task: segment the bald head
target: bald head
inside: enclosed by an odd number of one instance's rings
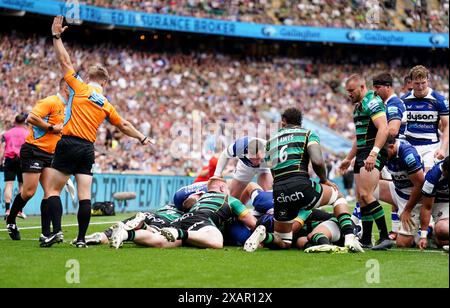
[[[362,75],[358,74],[354,74],[350,76],[347,78],[345,85],[348,96],[353,104],[355,104],[361,102],[367,91],[366,82],[365,78]]]

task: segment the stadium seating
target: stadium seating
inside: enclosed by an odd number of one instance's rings
[[[245,1],[241,0],[225,1],[181,0],[183,1],[135,0],[85,0],[84,3],[103,7],[141,11],[152,13],[170,14],[199,17],[259,23],[327,27],[335,27],[429,32],[448,32],[449,16],[449,5],[448,0],[417,1],[405,0],[388,0],[376,1],[320,0],[306,1],[278,0],[274,1],[260,0]],[[375,19],[365,18],[369,14],[376,14]]]

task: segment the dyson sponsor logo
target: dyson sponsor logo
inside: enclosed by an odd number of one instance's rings
[[[410,120],[416,121],[421,120],[428,120],[437,121],[437,116],[436,118],[434,114],[430,114],[416,113],[414,114],[410,113],[407,115],[407,119]]]

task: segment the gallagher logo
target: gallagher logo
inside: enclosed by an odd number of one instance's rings
[[[437,34],[430,36],[429,40],[431,44],[436,45],[442,45],[444,44],[446,40],[444,36],[442,35]]]
[[[268,37],[272,37],[276,35],[277,31],[274,27],[270,26],[266,26],[261,29],[261,31],[263,35]]]
[[[351,31],[346,34],[347,39],[351,41],[356,41],[361,39],[361,34],[357,31]]]

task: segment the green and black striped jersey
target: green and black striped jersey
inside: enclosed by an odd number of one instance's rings
[[[309,144],[314,143],[320,144],[320,139],[313,131],[299,127],[301,126],[290,126],[285,128],[280,129],[274,137],[267,142],[266,149],[266,155],[265,159],[266,163],[271,169],[275,181],[276,180],[291,174],[303,175],[309,178],[308,171],[308,165],[310,160],[307,148]]]
[[[156,209],[154,212],[155,215],[168,221],[168,222],[172,222],[177,219],[183,216],[184,212],[180,211],[175,207],[170,205],[166,205],[166,206]]]
[[[221,193],[213,192],[208,192],[203,195],[192,207],[190,211],[192,213],[199,213],[206,214],[211,221],[219,228],[223,227],[224,223],[234,217],[241,217],[246,215],[249,211],[239,200],[231,196],[226,195]]]
[[[373,122],[377,118],[382,116],[386,116],[384,103],[380,97],[375,95],[374,91],[369,91],[364,97],[361,103],[356,105],[354,109],[353,116],[356,130],[357,146],[357,150],[372,149],[375,143],[375,139],[378,131]]]

